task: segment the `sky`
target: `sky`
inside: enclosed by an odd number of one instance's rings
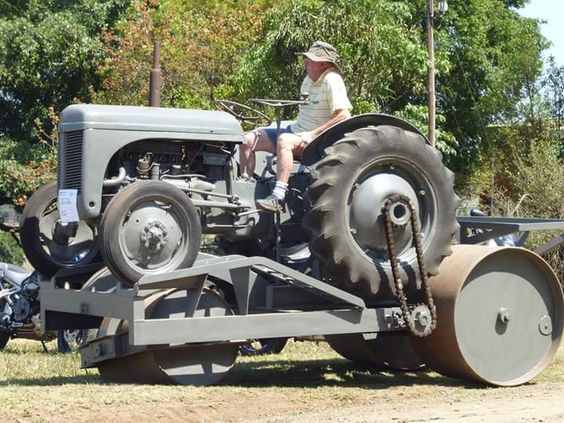
[[[541,19],[547,21],[541,25],[541,33],[553,44],[545,54],[547,56],[554,55],[557,65],[564,66],[564,0],[530,0],[524,9],[520,9],[520,13],[524,16]]]

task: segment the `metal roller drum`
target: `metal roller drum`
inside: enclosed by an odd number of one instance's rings
[[[103,379],[109,382],[128,383],[159,384],[208,385],[218,383],[232,367],[238,354],[238,345],[234,343],[215,343],[213,344],[192,344],[154,347],[147,350],[118,358],[100,362],[97,367]],[[146,316],[161,319],[183,316],[190,307],[191,297],[195,293],[190,290],[164,290],[149,296],[145,301]],[[232,315],[231,309],[215,291],[204,288],[193,317]],[[125,334],[129,331],[127,321],[115,319],[105,318],[98,333],[98,337]]]
[[[519,248],[490,247],[470,245],[458,245],[453,247],[453,254],[441,264],[439,275],[431,279],[430,283],[438,314],[437,328],[429,337],[412,340],[418,354],[430,367],[447,376],[462,378],[499,386],[512,386],[525,383],[542,371],[552,360],[560,344],[562,334],[564,301],[561,287],[555,274],[542,258],[530,251]]]
[[[216,384],[224,378],[232,367],[238,354],[238,344],[228,342],[224,343],[202,344],[187,344],[183,346],[173,346],[166,348],[150,350],[151,356],[147,358],[147,363],[153,363],[154,368],[158,368],[163,376],[169,379],[167,383],[198,386]],[[150,313],[150,317],[159,319],[172,318],[182,316],[189,310],[192,299],[190,290],[176,290],[159,299]],[[222,316],[234,314],[231,309],[218,293],[210,289],[204,288],[193,317]]]

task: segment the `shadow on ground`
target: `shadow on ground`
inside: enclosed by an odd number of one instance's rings
[[[402,371],[391,371],[386,369],[361,367],[343,359],[291,361],[287,360],[271,360],[237,363],[221,384],[225,386],[231,386],[256,388],[273,387],[287,387],[312,388],[324,386],[349,387],[372,389],[383,389],[393,386],[411,386],[415,385],[454,386],[477,389],[486,388],[481,384],[445,377],[427,369],[414,372]],[[0,387],[13,386],[53,386],[67,384],[91,384],[102,385],[106,384],[95,370],[87,370],[84,375],[65,377],[61,376],[37,378],[29,378],[11,379],[0,381]]]

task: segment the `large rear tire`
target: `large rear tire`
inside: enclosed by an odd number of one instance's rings
[[[386,370],[418,371],[425,368],[425,363],[418,357],[411,344],[409,334],[405,332],[383,332],[376,334],[367,339],[361,333],[337,335],[326,335],[325,337],[330,346],[340,355],[356,364],[370,367],[375,366]]]
[[[321,261],[327,278],[335,285],[369,300],[391,299],[394,291],[392,273],[387,249],[382,210],[385,201],[393,194],[400,194],[409,198],[413,204],[421,225],[423,254],[427,273],[434,275],[444,257],[450,254],[452,238],[458,227],[455,215],[458,199],[453,189],[453,174],[442,164],[440,153],[428,144],[423,136],[397,127],[384,125],[358,129],[325,150],[325,157],[311,167],[313,182],[304,194],[309,208],[303,223],[310,236],[310,250]],[[410,224],[403,228],[394,227],[393,238],[405,289],[412,292],[419,288],[416,251],[412,244]],[[408,209],[400,205],[393,209],[399,219],[409,217]]]
[[[82,221],[75,224],[65,224],[60,222],[57,206],[57,184],[53,182],[42,187],[34,193],[27,203],[22,214],[22,224],[20,234],[22,248],[30,264],[40,273],[50,278],[60,269],[67,269],[80,267],[99,259],[97,228]],[[75,230],[71,230],[71,225],[76,225]]]
[[[100,242],[102,255],[107,266],[125,285],[132,286],[144,275],[166,273],[177,269],[190,267],[194,262],[198,254],[201,240],[201,226],[196,208],[185,193],[169,184],[159,181],[135,182],[116,194],[105,210],[100,227]]]

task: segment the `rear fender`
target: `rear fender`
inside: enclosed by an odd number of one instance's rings
[[[430,143],[425,136],[416,127],[404,120],[394,116],[384,114],[371,113],[356,116],[338,123],[325,131],[311,142],[304,150],[301,157],[302,164],[310,166],[318,161],[323,157],[325,149],[344,137],[348,133],[364,127],[385,125],[396,126],[402,129],[416,133],[424,137],[427,143]]]

